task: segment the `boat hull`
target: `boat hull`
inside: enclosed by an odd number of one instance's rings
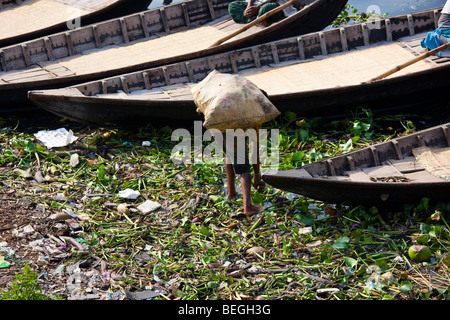
[[[371,183],[348,183],[340,181],[332,181],[325,179],[282,178],[278,176],[270,174],[265,174],[263,180],[274,187],[310,198],[328,203],[335,204],[362,205],[368,207],[376,206],[375,207],[395,210],[401,208],[404,204],[418,205],[422,198],[430,198],[434,203],[443,202],[448,202],[450,199],[450,183],[446,182],[433,184],[420,183],[404,185],[400,184],[384,183],[373,184]]]
[[[26,92],[33,90],[43,90],[71,86],[85,82],[137,71],[155,67],[222,53],[224,52],[279,39],[289,36],[297,36],[302,34],[321,30],[329,24],[339,13],[348,1],[346,0],[328,0],[298,18],[291,16],[280,22],[272,25],[254,34],[226,42],[220,45],[154,60],[150,59],[142,63],[134,64],[131,63],[126,66],[105,68],[104,70],[85,74],[73,74],[69,76],[60,76],[49,79],[30,81],[26,80],[14,83],[4,83],[0,84],[0,99],[6,104],[16,103],[21,105],[29,103]],[[135,15],[129,15],[129,20],[133,16],[134,21]],[[135,16],[138,16],[143,13],[139,13]],[[45,50],[44,47],[39,50]]]
[[[355,107],[362,106],[369,108],[375,112],[380,112],[396,108],[404,108],[419,103],[425,103],[437,98],[450,86],[450,65],[410,75],[357,86],[286,95],[268,96],[272,103],[282,112],[291,111],[296,113],[300,116],[342,116],[351,112]],[[53,113],[81,122],[124,124],[135,121],[148,122],[172,119],[182,120],[187,122],[200,119],[193,100],[176,100],[170,101],[119,99],[110,99],[94,97],[68,96],[62,97],[58,94],[53,95],[49,92],[36,90],[28,93],[29,100],[41,108]]]
[[[443,150],[448,150],[450,146],[450,123],[447,123],[358,150],[290,170],[264,173],[262,180],[276,188],[328,203],[339,204],[362,205],[368,207],[373,206],[392,210],[399,209],[406,204],[418,205],[423,198],[429,198],[432,203],[450,202],[450,181],[443,175],[436,175],[437,169],[430,170],[419,161],[414,152],[424,148]]]
[[[80,20],[81,25],[84,26],[107,19],[109,19],[137,11],[144,10],[148,4],[147,1],[141,0],[120,0],[104,8],[97,10],[82,16]],[[23,42],[66,30],[68,30],[67,22],[63,22],[29,32],[6,38],[0,39],[0,47],[4,47]],[[27,3],[22,4],[26,5]],[[13,10],[14,8],[9,9]],[[23,5],[21,4],[17,6]]]
[[[51,96],[47,94],[40,94],[39,91],[33,91],[29,93],[29,99],[37,106],[54,114],[79,122],[118,125],[131,125],[155,123],[161,120],[166,121],[169,119],[181,123],[188,121],[202,120],[203,116],[195,112],[196,109],[193,101],[179,101],[170,103],[147,101],[119,101],[116,99],[99,99],[94,97],[72,96],[67,95],[63,96],[59,95]]]

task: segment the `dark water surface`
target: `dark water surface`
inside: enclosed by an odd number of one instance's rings
[[[360,12],[366,12],[369,7],[373,9],[374,6],[376,6],[380,9],[379,13],[386,13],[392,16],[394,15],[405,14],[416,11],[424,10],[441,7],[445,4],[446,0],[393,0],[349,0],[348,4],[353,6],[355,8]]]

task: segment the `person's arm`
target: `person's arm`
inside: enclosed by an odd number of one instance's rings
[[[244,16],[247,18],[249,18],[257,14],[259,10],[259,6],[255,5],[254,4],[256,0],[249,0],[248,3],[247,7],[244,12]]]
[[[267,0],[263,1],[256,5],[254,4],[256,0],[249,0],[248,3],[246,10],[244,12],[244,16],[247,18],[257,15],[261,6],[267,3],[274,2],[278,1],[276,0]]]

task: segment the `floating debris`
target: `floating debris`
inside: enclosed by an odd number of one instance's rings
[[[134,200],[138,198],[141,195],[139,191],[136,191],[132,189],[127,188],[127,189],[120,191],[119,192],[119,197],[126,199],[130,199]]]
[[[147,214],[151,212],[155,211],[160,208],[161,208],[161,204],[158,203],[150,200],[146,200],[146,201],[138,206],[137,209],[144,214]]]
[[[68,130],[64,128],[60,128],[55,130],[41,130],[34,134],[35,137],[44,144],[47,149],[58,147],[63,147],[68,145],[72,143],[78,139],[71,130]]]

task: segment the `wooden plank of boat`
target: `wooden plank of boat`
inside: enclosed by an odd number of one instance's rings
[[[14,1],[3,0],[2,8],[9,5],[9,8],[0,11],[0,46],[4,46],[32,39],[32,38],[59,31],[77,28],[86,20],[92,19],[95,16],[106,13],[127,2],[133,2],[126,0],[42,0]],[[17,3],[22,5],[10,6]],[[137,1],[142,2],[142,0]]]
[[[450,191],[450,123],[441,125],[358,150],[290,170],[275,172],[268,172],[262,175],[265,182],[277,188],[329,203],[344,203],[355,205],[376,206],[380,208],[396,209],[405,204],[418,204],[423,197],[428,197],[435,203],[443,201],[448,203]],[[429,158],[436,158],[425,162],[416,155],[419,151]],[[357,178],[351,177],[354,172],[360,173]],[[400,162],[402,166],[394,166]]]
[[[241,26],[231,21],[228,12],[228,5],[232,0],[192,0],[109,20],[67,32],[59,33],[0,49],[1,68],[0,77],[5,83],[4,74],[27,72],[28,69],[49,61],[59,64],[68,70],[68,76],[57,76],[46,81],[34,81],[30,79],[22,83],[0,85],[0,98],[5,102],[15,99],[20,102],[27,101],[26,91],[44,88],[55,88],[161,65],[199,57],[234,49],[254,43],[261,43],[265,38],[273,39],[282,38],[293,33],[298,35],[308,32],[322,29],[334,19],[348,0],[300,0],[305,6],[303,10],[265,28],[256,26],[220,45],[210,48],[211,44]]]
[[[365,23],[312,33],[218,54],[107,78],[74,86],[80,94],[66,99],[58,90],[30,91],[29,98],[35,104],[51,112],[79,121],[118,123],[122,122],[149,121],[155,118],[190,120],[201,118],[195,111],[192,95],[175,96],[171,93],[173,85],[185,86],[186,90],[194,83],[201,81],[213,70],[226,73],[237,73],[249,79],[268,93],[270,99],[281,112],[290,110],[302,115],[319,115],[340,113],[351,104],[368,103],[382,98],[387,101],[423,93],[430,89],[446,88],[450,83],[450,69],[449,58],[425,59],[382,80],[371,83],[362,83],[421,53],[424,49],[416,45],[429,31],[434,30],[440,13],[436,9],[379,20],[379,29],[369,29]],[[165,99],[160,99],[146,94],[162,90],[166,91]],[[120,90],[125,93],[119,99],[110,95]],[[374,107],[387,105],[378,103]]]

